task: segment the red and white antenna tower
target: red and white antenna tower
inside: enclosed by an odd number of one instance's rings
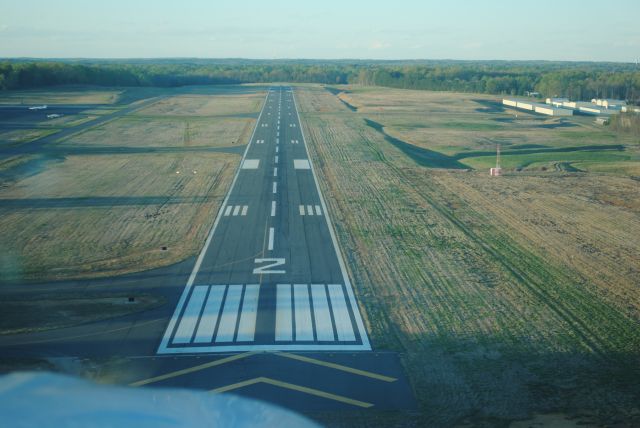
[[[490,175],[493,176],[498,176],[502,175],[502,170],[500,164],[500,143],[499,145],[498,143],[497,148],[496,167],[490,169]]]

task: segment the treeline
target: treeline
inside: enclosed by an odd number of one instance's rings
[[[517,95],[533,91],[538,92],[543,96],[564,96],[576,100],[588,100],[592,98],[618,98],[636,102],[640,101],[640,69],[631,64],[593,63],[571,63],[437,61],[360,61],[277,60],[271,61],[249,60],[203,60],[172,59],[168,60],[68,60],[52,61],[14,60],[0,62],[0,90],[23,89],[66,84],[80,84],[110,86],[153,86],[168,87],[190,85],[283,82],[341,84],[354,83],[398,88]]]

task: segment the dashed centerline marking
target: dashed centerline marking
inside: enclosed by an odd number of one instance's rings
[[[274,201],[272,201],[271,208],[271,215],[273,218],[276,214],[276,202]]]
[[[273,182],[272,191],[275,195],[277,192],[277,182]]]
[[[276,177],[277,177],[277,173],[278,171],[277,167],[274,167],[274,169],[273,176]]]
[[[268,249],[269,251],[273,250],[274,246],[274,228],[270,226],[269,231]]]

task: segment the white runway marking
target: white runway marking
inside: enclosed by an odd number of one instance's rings
[[[278,163],[279,159],[279,157],[277,154],[274,159],[275,163]]]
[[[245,159],[242,163],[242,169],[258,169],[260,161],[259,159]]]
[[[309,299],[307,284],[293,284],[294,292],[294,299],[296,334],[294,339],[297,341],[313,341],[313,332]]]
[[[273,176],[276,177],[277,177],[277,173],[278,171],[277,167],[274,167],[274,169]]]
[[[209,295],[207,299],[194,341],[194,343],[209,343],[213,341],[213,337],[221,306],[224,295],[226,289],[226,285],[214,285],[210,287]]]
[[[276,318],[275,337],[275,341],[292,341],[293,328],[292,323],[291,292],[291,288],[290,284],[277,284]]]
[[[309,161],[306,159],[295,159],[294,162],[294,169],[311,169]]]
[[[320,216],[321,215],[322,215],[321,207],[319,205],[315,205],[316,215]]]
[[[237,342],[252,342],[254,339],[258,306],[259,288],[259,284],[247,284],[245,288],[240,319],[238,327],[238,331],[236,339]]]
[[[316,335],[318,341],[333,341],[335,340],[331,318],[324,284],[311,284],[311,290],[315,322]]]
[[[272,201],[271,208],[271,215],[273,218],[276,214],[276,202],[274,201]]]
[[[220,323],[215,341],[218,342],[232,342],[234,337],[236,324],[242,291],[243,285],[229,285],[221,318],[220,319]]]
[[[279,151],[279,147],[276,147],[275,150],[276,153],[280,152]]]
[[[179,325],[173,340],[173,343],[183,344],[190,342],[194,332],[195,327],[199,317],[200,313],[208,288],[207,286],[196,286],[194,289],[190,299]]]
[[[307,213],[309,216],[313,216],[314,215],[313,208],[311,205],[307,205]]]
[[[268,250],[271,251],[273,250],[274,246],[274,228],[272,227],[270,227],[269,231],[268,246]]]
[[[303,205],[299,205],[299,214],[303,216],[305,215],[305,206]]]
[[[275,195],[277,192],[277,182],[273,182],[272,191]]]
[[[339,341],[353,341],[355,338],[343,291],[342,289],[342,285],[338,284],[329,284],[328,287],[332,307]]]
[[[242,216],[246,216],[248,211],[248,206],[246,205],[240,206],[242,205],[228,205],[225,209],[223,216],[236,216],[240,215]]]
[[[267,263],[264,265],[253,269],[253,274],[257,275],[266,274],[284,274],[287,272],[283,269],[275,270],[271,268],[284,265],[286,263],[286,259],[282,258],[255,258],[254,263],[258,264],[263,263]]]

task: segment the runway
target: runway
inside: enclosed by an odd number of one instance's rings
[[[119,293],[125,295],[154,294],[168,303],[147,311],[69,327],[0,337],[0,349],[6,361],[45,361],[67,370],[81,364],[100,366],[102,375],[115,383],[134,386],[183,387],[207,390],[213,393],[232,393],[267,401],[299,411],[342,411],[351,409],[414,410],[417,406],[397,353],[380,350],[372,351],[334,233],[329,211],[321,193],[302,130],[294,94],[289,87],[270,87],[230,188],[200,254],[170,266],[115,277],[40,283],[2,284],[2,299],[22,299],[50,292],[92,295]],[[76,150],[51,144],[61,138],[59,133],[22,145],[0,148],[0,156],[38,151]],[[35,201],[5,200],[5,206],[19,208],[70,207],[74,200],[44,199]],[[96,121],[60,131],[64,136],[106,121],[103,116]],[[112,119],[147,105],[157,98],[106,115]],[[108,198],[87,198],[81,203],[100,206],[118,203]]]
[[[163,335],[157,354],[206,353],[252,351],[365,351],[371,349],[358,307],[333,230],[328,210],[319,188],[313,164],[309,156],[293,90],[289,87],[271,87],[233,182]]]

